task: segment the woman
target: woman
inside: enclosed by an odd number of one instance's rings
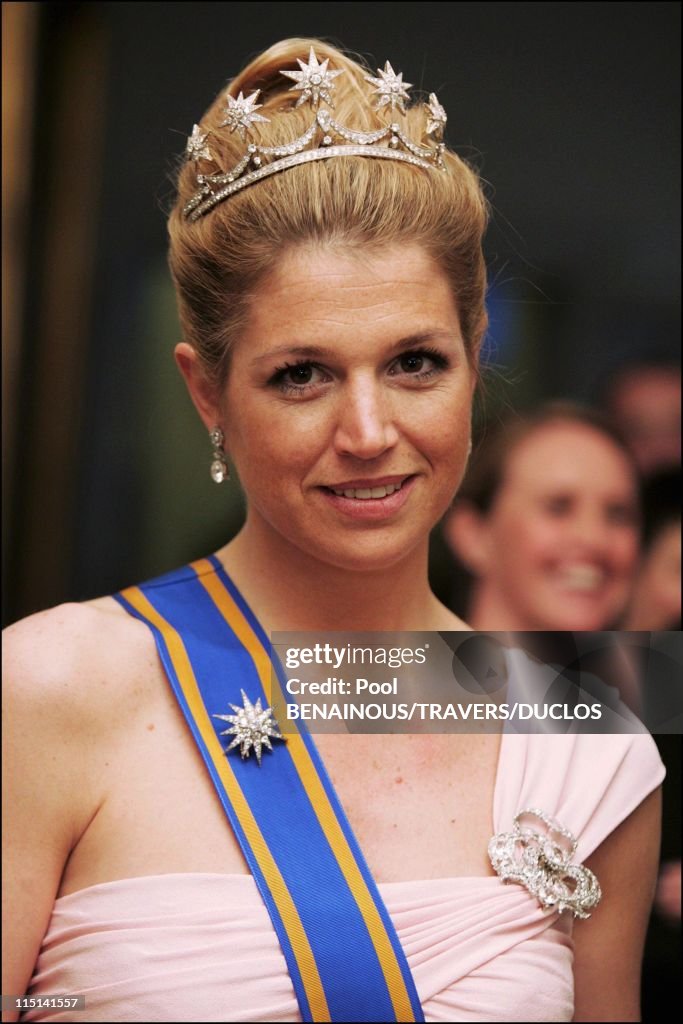
[[[244,530],[214,556],[115,597],[51,610],[17,625],[8,638],[9,720],[17,737],[10,783],[9,914],[14,939],[4,992],[85,992],[89,1020],[283,1020],[558,1019],[636,1019],[638,964],[655,871],[661,768],[648,738],[603,738],[598,772],[589,737],[382,735],[279,736],[271,716],[256,700],[269,700],[268,632],[286,630],[462,630],[465,625],[433,597],[426,578],[428,533],[447,508],[466,466],[478,351],[485,325],[482,238],[487,212],[475,174],[439,142],[445,115],[437,100],[407,108],[408,86],[388,63],[374,75],[320,40],[286,40],[251,62],[194,128],[170,220],[171,262],[185,335],[175,357],[212,442],[211,476],[222,482],[232,463],[248,498]],[[570,915],[524,884],[503,886],[486,851],[494,831],[504,856],[517,813],[534,806],[580,832],[574,865],[589,855],[605,892],[599,915],[576,927],[573,974]],[[581,914],[591,901],[593,877],[576,869],[589,894],[564,894]],[[574,802],[590,760],[591,798]],[[565,869],[546,865],[541,872],[556,887]],[[537,818],[530,843],[552,826]],[[595,973],[606,957],[612,968],[607,977]]]
[[[628,630],[668,630],[680,628],[681,614],[681,479],[679,467],[657,472],[645,481],[643,488],[643,532],[641,550],[633,589],[621,628]]]
[[[475,630],[552,630],[591,631],[613,628],[623,612],[633,583],[639,540],[638,481],[633,462],[619,439],[599,413],[568,403],[553,402],[530,415],[505,424],[482,445],[456,503],[444,525],[444,535],[450,548],[474,577],[466,615]]]

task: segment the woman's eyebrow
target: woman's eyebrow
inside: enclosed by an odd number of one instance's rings
[[[302,345],[294,343],[290,345],[282,345],[252,358],[251,364],[255,365],[278,357],[289,356],[308,358],[323,358],[338,355],[340,351],[317,345]],[[402,351],[411,347],[441,340],[451,340],[460,336],[456,331],[439,328],[429,328],[409,334],[388,347],[387,352],[391,354]]]
[[[314,358],[319,358],[331,355],[331,350],[318,346],[308,345],[304,346],[293,343],[290,345],[283,345],[256,356],[251,361],[252,366],[253,365],[279,357],[287,355]]]
[[[452,329],[438,328],[426,328],[428,329],[413,333],[399,340],[391,347],[389,351],[394,352],[402,351],[408,348],[440,341],[455,340],[460,340],[460,335],[458,331]]]

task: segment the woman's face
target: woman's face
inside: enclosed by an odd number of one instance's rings
[[[563,630],[593,630],[606,628],[617,619],[628,597],[638,548],[636,481],[628,460],[613,442],[589,425],[560,420],[540,427],[518,444],[509,455],[502,482],[485,523],[486,584],[497,591],[497,605],[508,609],[512,624],[500,628]]]
[[[320,562],[351,569],[388,568],[427,543],[428,533],[447,508],[464,472],[469,442],[471,401],[475,375],[467,359],[457,311],[445,276],[420,247],[398,246],[360,256],[338,249],[299,247],[285,252],[276,271],[254,296],[248,328],[235,347],[221,410],[228,451],[247,495],[250,524],[265,532],[269,543],[285,544]]]

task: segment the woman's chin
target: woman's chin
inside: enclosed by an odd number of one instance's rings
[[[570,610],[564,609],[559,615],[548,615],[547,612],[539,614],[535,617],[537,623],[534,628],[538,631],[592,632],[607,629],[614,620],[614,616],[607,609],[585,610]]]
[[[377,536],[363,537],[356,536],[351,543],[319,548],[314,554],[319,562],[339,570],[357,573],[371,573],[386,572],[398,567],[404,563],[421,559],[426,545],[424,538],[412,539],[412,543],[404,539],[400,542],[388,541]]]

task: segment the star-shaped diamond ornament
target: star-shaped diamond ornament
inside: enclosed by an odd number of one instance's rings
[[[185,152],[188,158],[195,161],[200,159],[209,160],[214,160],[206,143],[209,133],[202,133],[200,126],[195,123],[192,133],[188,138]]]
[[[231,734],[234,738],[226,750],[226,754],[235,747],[240,746],[242,759],[249,757],[252,747],[260,767],[263,745],[272,751],[271,738],[284,739],[274,718],[272,708],[262,708],[260,696],[253,705],[242,689],[243,708],[230,703],[234,715],[215,714],[211,716],[231,723],[231,727],[220,732],[220,736]]]
[[[279,73],[295,81],[295,85],[291,86],[289,91],[302,91],[295,105],[295,110],[305,102],[310,101],[315,105],[319,104],[321,99],[330,106],[334,106],[331,95],[335,87],[333,79],[344,73],[343,69],[332,71],[328,69],[329,57],[320,64],[311,46],[309,54],[308,64],[297,58],[301,71],[284,70]]]
[[[429,114],[426,130],[426,134],[430,135],[434,134],[440,138],[447,121],[447,117],[445,109],[439,102],[435,94],[431,92],[427,106]]]
[[[409,99],[408,92],[412,83],[402,82],[403,73],[396,74],[390,62],[386,61],[384,70],[377,69],[378,78],[366,74],[365,80],[375,86],[377,110],[390,104],[392,112],[396,106],[405,114],[405,101]]]
[[[221,127],[227,126],[232,134],[236,129],[244,140],[247,132],[251,132],[254,123],[268,123],[270,119],[255,113],[263,105],[255,103],[261,90],[257,90],[245,98],[241,90],[236,100],[231,94],[226,94],[227,104],[225,111],[225,120],[221,122]]]

